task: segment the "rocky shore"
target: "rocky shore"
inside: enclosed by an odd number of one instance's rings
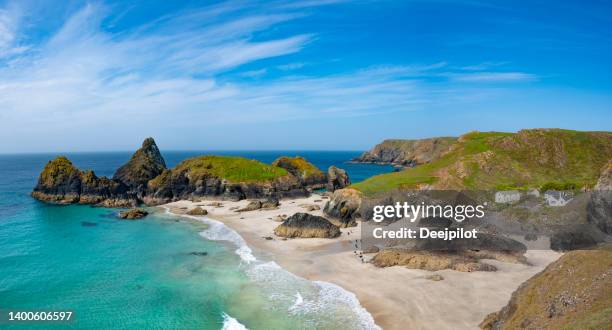
[[[168,168],[153,138],[147,138],[127,163],[119,168],[112,178],[99,177],[92,171],[84,171],[77,168],[65,157],[61,156],[47,163],[40,175],[38,182],[31,195],[40,201],[62,204],[91,204],[108,207],[132,207],[140,204],[157,205],[179,200],[214,196],[219,199],[236,200],[255,198],[288,198],[308,196],[313,190],[327,187],[333,190],[343,188],[350,183],[348,176],[343,170],[333,167],[329,169],[330,176],[301,157],[281,157],[271,165],[244,158],[206,155],[185,160],[172,169]]]

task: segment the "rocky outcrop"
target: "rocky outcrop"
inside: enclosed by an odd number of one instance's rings
[[[309,194],[307,187],[296,177],[281,169],[252,160],[237,157],[203,156],[185,160],[172,170],[167,170],[153,180],[149,181],[146,194],[143,199],[146,204],[157,205],[179,200],[203,197],[212,197],[231,200],[295,197],[303,197]]]
[[[143,218],[149,214],[146,210],[139,208],[136,208],[132,209],[120,212],[118,216],[122,219],[126,219],[130,220],[139,219]]]
[[[305,213],[296,213],[283,222],[283,223],[274,229],[274,232],[277,236],[291,238],[333,238],[338,237],[341,233],[338,227],[329,222],[328,220],[322,217],[312,215]]]
[[[433,138],[414,140],[386,140],[376,146],[370,150],[365,152],[359,157],[352,160],[355,162],[366,163],[391,164],[411,167],[429,162],[439,158],[451,149],[451,145],[458,139],[453,137],[439,137]]]
[[[612,251],[609,246],[593,250],[581,250],[568,252],[541,272],[524,283],[513,293],[509,303],[498,312],[488,315],[479,326],[483,329],[607,329],[612,323],[612,317],[610,311],[612,304]]]
[[[350,180],[346,171],[335,166],[331,166],[328,168],[327,179],[327,184],[326,189],[330,192],[350,186]]]
[[[348,188],[336,190],[324,207],[323,212],[332,219],[332,221],[341,227],[346,227],[353,226],[357,223],[355,221],[359,215],[359,211],[362,200],[362,195],[359,191]]]
[[[144,140],[141,148],[136,151],[128,162],[119,168],[116,172],[113,177],[114,180],[122,182],[133,190],[141,195],[145,192],[148,181],[162,174],[166,167],[165,161],[160,152],[153,138],[148,138]]]
[[[497,269],[492,265],[479,262],[476,258],[464,256],[452,253],[445,253],[426,251],[413,251],[397,249],[386,249],[376,254],[370,262],[378,267],[403,266],[414,269],[422,269],[432,271],[436,271],[446,269],[450,269],[463,272],[484,271],[496,271]]]
[[[82,171],[76,168],[66,157],[61,156],[47,163],[40,175],[37,184],[32,193],[33,197],[42,201],[61,204],[79,203],[84,204],[98,204],[110,207],[126,207],[135,205],[138,199],[130,193],[128,187],[121,182],[109,179],[105,177],[99,177],[92,171]]]
[[[208,211],[198,206],[188,211],[186,214],[196,216],[204,216],[208,214]]]
[[[612,236],[612,160],[610,160],[604,167],[596,185],[593,190],[587,209],[587,217],[588,221],[598,227],[603,232]]]
[[[302,157],[281,157],[275,160],[271,165],[282,168],[296,177],[306,186],[312,189],[319,189],[324,188],[327,180],[326,179],[326,174]]]

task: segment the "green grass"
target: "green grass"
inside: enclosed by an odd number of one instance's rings
[[[199,178],[208,177],[219,177],[235,183],[242,182],[246,183],[259,182],[269,182],[289,174],[286,170],[257,161],[240,157],[218,156],[202,156],[185,160],[178,165],[171,171],[177,173],[183,171],[187,171],[190,179],[195,181]]]
[[[593,186],[599,177],[602,166],[612,157],[612,132],[584,132],[556,129],[522,130],[518,133],[492,132],[473,132],[465,134],[456,142],[451,151],[440,158],[429,163],[398,172],[375,176],[351,186],[367,195],[373,195],[394,189],[415,188],[425,185],[431,185],[435,188],[444,189],[524,189],[548,187],[574,189]]]
[[[305,158],[297,156],[298,157],[290,157],[284,156],[275,160],[272,164],[274,166],[278,166],[282,164],[287,164],[289,165],[304,176],[309,176],[315,174],[320,175],[324,173],[311,163],[306,160]]]

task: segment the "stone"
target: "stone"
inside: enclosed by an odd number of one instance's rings
[[[197,207],[192,209],[187,212],[188,215],[199,216],[204,216],[208,214],[208,211],[198,206]]]
[[[118,216],[122,219],[126,219],[130,220],[143,218],[149,214],[146,210],[139,208],[136,208],[128,210],[124,211],[121,211]]]
[[[327,185],[326,187],[328,191],[333,192],[338,189],[342,189],[350,185],[350,180],[348,175],[345,170],[338,168],[335,166],[331,166],[328,168],[327,179]]]
[[[290,217],[280,225],[274,229],[274,233],[278,236],[282,237],[293,238],[297,237],[304,238],[334,238],[340,236],[341,233],[339,228],[331,223],[323,217],[311,215],[307,213],[296,213]]]

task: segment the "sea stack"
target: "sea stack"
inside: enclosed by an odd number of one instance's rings
[[[129,161],[118,169],[114,174],[113,179],[122,182],[141,197],[145,190],[148,181],[160,175],[166,168],[166,164],[153,138],[149,137],[144,140],[142,147],[135,152]]]

